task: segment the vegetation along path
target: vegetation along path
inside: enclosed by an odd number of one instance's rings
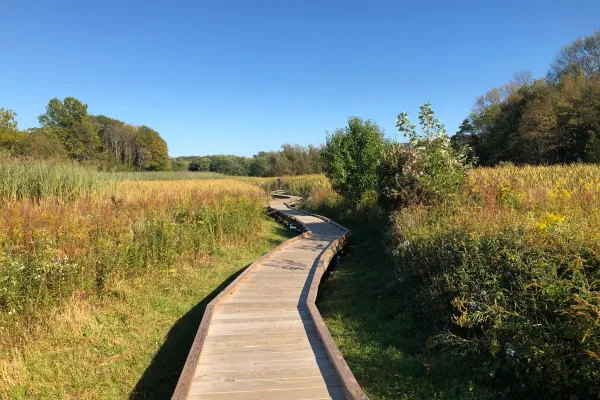
[[[286,242],[255,262],[214,300],[207,308],[175,391],[173,399],[236,399],[240,400],[267,399],[368,399],[357,383],[335,344],[315,305],[319,282],[329,262],[348,237],[349,231],[328,219],[291,208],[300,198],[276,192],[270,207],[277,216],[301,228],[304,233]]]

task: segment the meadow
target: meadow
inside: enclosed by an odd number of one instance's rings
[[[343,354],[366,392],[374,399],[406,398],[512,398],[598,398],[600,364],[600,167],[593,165],[573,165],[478,168],[470,172],[457,197],[436,205],[409,205],[389,215],[372,202],[355,206],[346,203],[322,183],[317,185],[304,206],[334,218],[355,231],[344,256],[322,288],[319,306]]]
[[[207,302],[246,265],[287,238],[289,233],[264,216],[269,193],[258,185],[233,179],[131,180],[93,171],[71,164],[6,161],[0,174],[11,186],[2,186],[0,217],[0,383],[0,398],[125,398],[165,398],[172,391]],[[156,368],[159,363],[173,368]]]
[[[325,175],[283,176],[283,190],[307,198],[302,206],[325,215],[353,229],[354,235],[320,290],[318,305],[333,336],[364,390],[373,399],[596,398],[600,379],[600,257],[600,166],[578,164],[566,166],[477,168],[470,171],[457,196],[437,205],[410,204],[390,215],[372,199],[352,205],[335,193]],[[0,216],[0,374],[2,398],[165,398],[170,394],[206,304],[246,265],[290,235],[263,216],[268,190],[277,188],[276,178],[223,177],[197,173],[99,174],[82,169],[48,165],[54,178],[40,186],[22,170],[9,192],[5,189]]]

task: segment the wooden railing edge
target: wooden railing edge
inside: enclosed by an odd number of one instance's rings
[[[311,236],[312,232],[305,227],[302,223],[292,216],[284,216],[288,219],[293,221],[304,228],[302,234],[289,239],[256,260],[249,266],[232,282],[207,305],[202,319],[187,357],[174,392],[172,396],[172,400],[186,400],[193,380],[196,367],[201,355],[203,346],[212,317],[215,306],[227,295],[231,293],[246,276],[262,262],[271,258],[274,254],[295,241]]]

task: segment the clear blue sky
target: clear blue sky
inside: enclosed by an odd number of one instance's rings
[[[3,1],[0,13],[0,106],[17,111],[20,128],[37,127],[37,116],[43,113],[49,98],[73,96],[87,103],[91,114],[102,114],[137,125],[146,124],[159,131],[167,141],[171,156],[224,153],[250,156],[260,150],[277,149],[281,143],[318,144],[324,142],[325,131],[344,126],[349,115],[376,120],[393,137],[397,113],[408,110],[416,124],[418,105],[431,100],[435,112],[452,134],[473,105],[476,96],[509,80],[515,71],[527,69],[541,77],[562,45],[600,28],[600,1],[386,1],[163,1]]]

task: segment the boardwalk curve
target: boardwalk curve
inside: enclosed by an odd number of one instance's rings
[[[257,399],[267,400],[368,399],[358,384],[334,342],[315,304],[319,283],[331,259],[344,244],[350,231],[324,217],[291,208],[302,199],[274,191],[275,199],[268,204],[278,217],[293,224],[302,230],[302,234],[287,241],[257,260],[208,305],[173,396],[176,400],[191,399],[221,400],[226,399],[252,400]]]

